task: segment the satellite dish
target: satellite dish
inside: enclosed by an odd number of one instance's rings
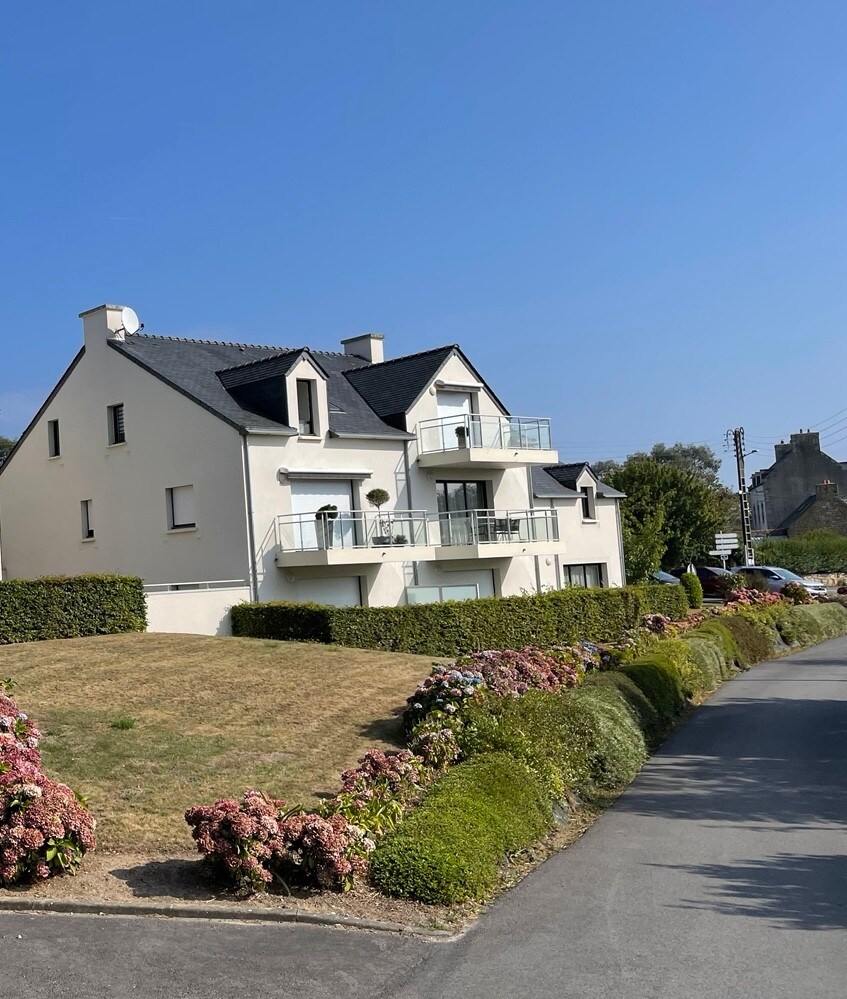
[[[121,312],[121,319],[123,331],[129,335],[136,334],[141,327],[140,322],[136,313],[131,307],[124,307]]]

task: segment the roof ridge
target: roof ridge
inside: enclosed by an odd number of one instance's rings
[[[358,370],[383,367],[390,364],[411,359],[446,350],[460,349],[458,344],[449,344],[396,357],[387,359],[380,362],[367,362],[353,370],[360,371]],[[357,355],[346,355],[349,356],[359,356]]]
[[[322,350],[307,346],[295,347],[248,343],[237,341],[223,341],[207,339],[180,337],[162,334],[136,332],[132,334],[127,334],[125,339],[136,338],[159,339],[175,342],[234,347],[269,350],[279,354],[289,353],[301,350],[306,350],[314,354],[320,354],[329,356],[346,357],[352,360],[363,360],[354,355],[339,351]]]
[[[261,358],[257,358],[235,365],[231,365],[220,369],[215,373],[220,373],[237,370],[256,365],[263,364],[271,360],[286,356],[292,354],[301,353],[309,348],[283,348],[285,349],[273,350],[275,352]]]

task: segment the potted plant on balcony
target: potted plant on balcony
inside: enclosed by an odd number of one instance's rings
[[[400,546],[408,544],[408,539],[405,535],[401,534],[396,534],[393,538],[392,545],[400,545]]]
[[[317,540],[319,549],[331,549],[333,545],[334,526],[333,522],[338,516],[338,509],[336,505],[332,504],[326,504],[316,512],[315,517],[317,524]]]
[[[461,449],[467,447],[468,428],[464,425],[460,425],[455,428],[455,432],[457,439],[457,446]]]
[[[367,493],[365,497],[369,504],[377,509],[377,520],[379,533],[373,537],[373,544],[376,546],[387,546],[392,543],[391,532],[390,518],[381,514],[381,507],[389,500],[390,496],[387,490],[380,488],[374,488]]]

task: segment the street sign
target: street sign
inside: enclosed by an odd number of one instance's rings
[[[737,546],[739,541],[737,533],[719,533],[715,535],[715,541],[717,546],[721,546],[723,544],[730,544],[733,546]]]

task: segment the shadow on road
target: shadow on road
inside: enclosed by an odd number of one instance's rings
[[[683,866],[661,865],[703,877],[719,883],[707,889],[707,898],[680,902],[678,908],[709,910],[728,915],[768,918],[776,927],[810,930],[847,929],[847,855],[822,856],[779,854],[773,856],[736,863]]]

